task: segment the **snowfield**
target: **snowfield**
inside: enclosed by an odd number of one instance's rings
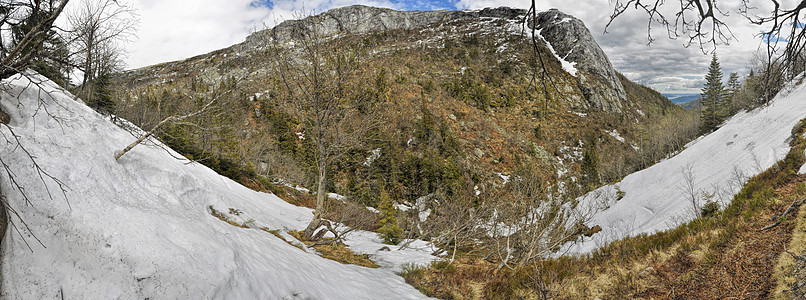
[[[567,248],[568,253],[588,253],[615,240],[644,233],[652,233],[673,228],[696,217],[696,213],[691,198],[692,190],[699,205],[703,205],[709,193],[723,208],[741,188],[749,177],[757,175],[785,157],[790,150],[789,143],[792,128],[802,119],[806,117],[806,85],[801,85],[782,92],[767,106],[748,112],[741,112],[724,123],[718,130],[691,143],[676,156],[658,163],[644,170],[628,175],[619,183],[602,187],[583,196],[582,204],[603,209],[588,222],[589,226],[600,225],[603,231]],[[619,189],[624,197],[619,200]]]
[[[139,145],[115,162],[113,154],[135,140],[133,136],[46,80],[38,87],[22,76],[17,76],[2,83],[0,106],[11,115],[11,128],[44,171],[63,182],[67,192],[63,196],[56,182],[46,177],[42,180],[21,148],[13,142],[0,145],[0,159],[8,164],[30,200],[29,205],[7,176],[0,176],[0,187],[7,200],[19,213],[30,228],[29,233],[15,217],[16,229],[9,227],[2,242],[1,258],[3,297],[13,299],[383,299],[414,299],[427,298],[394,273],[404,263],[426,264],[435,258],[425,242],[414,243],[414,249],[379,251],[383,245],[374,233],[358,232],[347,242],[356,252],[369,254],[383,268],[375,269],[343,264],[322,258],[311,251],[303,251],[258,228],[263,227],[285,231],[303,229],[312,216],[310,209],[293,206],[273,195],[252,191],[199,164],[185,164],[161,148]],[[210,214],[209,206],[233,218],[246,221],[252,228],[244,229],[225,223]],[[12,132],[2,126],[0,133],[10,140]],[[230,207],[239,213],[230,215]],[[45,105],[37,104],[40,97]]]

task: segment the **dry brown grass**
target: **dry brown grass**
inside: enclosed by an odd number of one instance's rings
[[[441,271],[434,268],[409,271],[404,276],[408,282],[429,295],[444,298],[490,298],[497,299],[520,298],[540,298],[547,289],[549,296],[561,299],[630,299],[634,298],[657,299],[753,299],[774,297],[788,298],[792,295],[779,292],[788,288],[794,280],[806,281],[806,264],[799,261],[793,265],[791,257],[783,252],[787,243],[795,254],[806,248],[806,233],[801,229],[790,239],[797,222],[803,219],[802,209],[798,218],[787,216],[776,226],[764,229],[775,222],[770,218],[783,212],[793,201],[806,196],[806,175],[797,175],[796,171],[803,163],[804,143],[801,130],[793,134],[792,148],[788,156],[773,167],[752,179],[724,210],[712,217],[700,218],[669,231],[617,241],[587,257],[551,259],[513,269],[495,270],[495,265],[482,260],[460,260],[453,272]],[[479,285],[484,293],[480,296],[462,291],[478,290]],[[474,268],[481,272],[462,272]]]
[[[776,284],[771,292],[771,299],[791,299],[794,295],[789,291],[795,283],[803,280],[804,273],[801,269],[803,263],[797,261],[790,255],[782,254],[779,257],[774,270],[773,278],[777,279]],[[806,248],[806,205],[802,205],[795,216],[796,223],[789,241],[786,245],[786,249],[797,254]],[[791,199],[796,200],[802,200],[806,195],[806,183],[801,182],[794,186],[796,187],[788,193],[791,194]],[[800,180],[806,181],[806,178],[800,176]]]
[[[336,242],[324,245],[317,245],[315,242],[305,239],[301,232],[297,231],[291,231],[288,233],[310,247],[312,247],[320,253],[322,257],[344,264],[352,264],[372,268],[379,268],[379,266],[370,259],[368,254],[357,254],[353,252],[342,243]]]
[[[239,224],[227,218],[221,213],[216,210],[211,206],[209,206],[210,211],[211,215],[219,219],[220,220],[225,222],[233,226],[241,228],[250,228],[244,224]]]

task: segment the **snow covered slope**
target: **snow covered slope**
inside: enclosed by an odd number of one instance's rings
[[[0,188],[42,244],[38,243],[24,228],[19,228],[21,235],[9,228],[2,243],[2,296],[13,299],[397,299],[426,298],[388,268],[376,269],[341,264],[291,246],[269,233],[256,229],[235,227],[212,216],[208,206],[225,213],[231,208],[244,212],[239,217],[256,227],[286,230],[303,228],[312,216],[311,210],[290,205],[273,195],[252,191],[198,164],[186,165],[159,148],[138,146],[115,162],[113,154],[135,140],[133,136],[58,89],[53,83],[44,82],[42,91],[23,77],[3,82],[0,104],[11,116],[11,128],[21,139],[22,146],[34,156],[43,170],[63,182],[67,188],[65,200],[55,181],[45,178],[50,197],[27,157],[15,143],[1,143],[0,159],[9,164],[31,201],[28,206],[6,176],[0,176]],[[427,264],[432,258],[425,249],[393,250],[373,256],[380,264],[394,269],[407,260]],[[348,244],[374,254],[382,245],[373,233],[359,232]],[[9,139],[11,133],[3,126],[0,133]],[[37,105],[41,96],[45,106]]]
[[[730,119],[718,130],[691,143],[678,155],[625,177],[620,183],[603,187],[586,195],[583,202],[603,209],[587,225],[601,225],[603,230],[592,237],[570,247],[570,253],[587,253],[611,241],[625,237],[669,229],[693,219],[696,215],[689,191],[693,191],[700,205],[705,201],[703,194],[713,194],[713,199],[722,202],[720,207],[724,207],[741,188],[746,179],[765,170],[784,157],[789,151],[788,141],[792,129],[801,119],[806,118],[806,85],[800,85],[787,92],[781,92],[768,107],[764,107],[748,112],[741,112]],[[620,189],[623,193],[623,199],[617,200]]]

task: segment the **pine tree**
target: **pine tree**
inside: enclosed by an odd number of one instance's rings
[[[102,74],[95,79],[92,84],[93,84],[92,95],[87,102],[87,105],[99,112],[105,114],[109,114],[114,111],[116,104],[112,99],[112,92],[110,87],[111,83],[111,76],[107,74]]]
[[[592,188],[598,185],[600,180],[598,172],[598,157],[596,153],[596,149],[595,145],[592,141],[585,150],[583,154],[583,158],[582,162],[580,166],[582,173],[583,177],[582,182],[585,185],[590,185]]]
[[[385,191],[382,190],[379,201],[379,209],[381,214],[380,225],[378,232],[379,236],[382,238],[384,243],[394,245],[398,244],[400,242],[400,238],[402,234],[402,230],[397,223],[397,210],[394,205],[394,203]]]
[[[703,107],[702,114],[703,121],[701,131],[704,133],[710,132],[716,129],[723,119],[720,115],[720,106],[723,106],[725,95],[725,89],[722,83],[722,78],[723,74],[720,67],[716,54],[714,53],[710,64],[708,72],[705,78],[706,83],[702,89],[701,99],[701,103]]]
[[[733,108],[734,97],[741,87],[741,83],[737,72],[731,72],[727,84],[727,93],[726,97],[724,101],[725,103],[724,108],[725,106],[725,115],[727,116],[731,115],[735,112]]]
[[[734,72],[730,73],[728,82],[727,83],[727,87],[728,93],[730,96],[734,95],[736,91],[740,88],[740,83],[738,73]]]

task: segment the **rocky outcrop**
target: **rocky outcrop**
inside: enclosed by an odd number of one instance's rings
[[[608,58],[595,41],[590,32],[581,20],[554,9],[537,14],[537,28],[542,36],[553,48],[558,56],[568,61],[576,64],[579,86],[588,102],[593,106],[609,112],[615,112],[620,113],[626,100],[626,93],[619,79]]]
[[[285,21],[271,29],[254,33],[247,38],[246,44],[255,46],[269,36],[277,41],[284,42],[300,36],[304,36],[314,33],[320,37],[341,33],[362,33],[401,29],[411,29],[452,20],[486,17],[505,18],[509,19],[521,16],[526,12],[521,9],[514,9],[506,7],[490,8],[474,11],[397,11],[392,9],[371,7],[358,5],[332,9],[324,13],[299,20],[291,20]]]
[[[401,29],[412,29],[442,22],[464,19],[474,19],[487,17],[511,19],[522,18],[526,10],[503,7],[471,11],[397,11],[391,9],[354,5],[346,7],[333,9],[321,14],[298,20],[285,21],[271,29],[257,32],[249,36],[243,46],[254,49],[262,46],[270,39],[281,42],[285,42],[297,38],[314,34],[320,38],[341,33],[351,33],[356,34]],[[536,22],[542,36],[553,48],[559,57],[573,63],[578,71],[576,75],[579,87],[589,105],[610,112],[620,113],[626,101],[626,93],[613,67],[583,22],[556,9],[538,13]]]

